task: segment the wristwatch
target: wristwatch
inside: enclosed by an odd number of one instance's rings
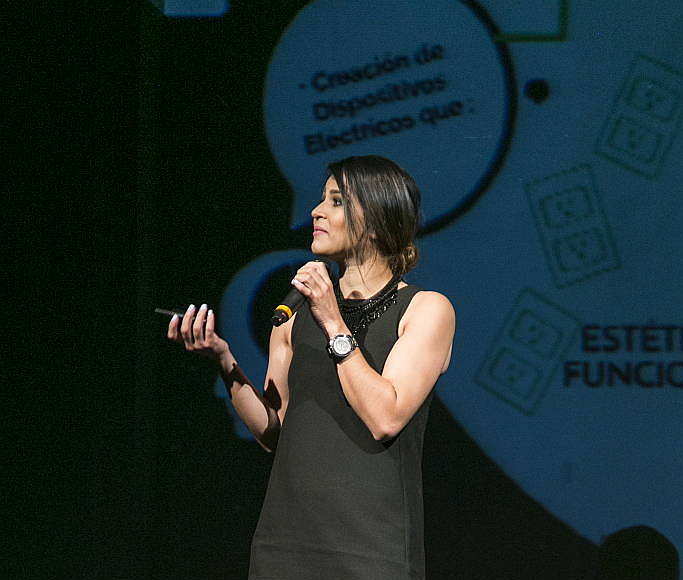
[[[354,350],[358,347],[357,341],[355,339],[352,335],[338,334],[329,339],[327,350],[329,354],[337,363],[345,358]]]

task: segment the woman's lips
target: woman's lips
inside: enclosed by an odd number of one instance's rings
[[[328,233],[324,230],[319,228],[317,228],[313,230],[313,235],[326,234]]]

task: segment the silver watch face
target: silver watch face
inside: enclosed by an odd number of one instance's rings
[[[345,336],[335,337],[332,346],[333,351],[339,356],[343,356],[348,354],[352,350],[352,346],[351,342],[348,337]]]

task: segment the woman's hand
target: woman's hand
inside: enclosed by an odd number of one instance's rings
[[[196,313],[194,305],[189,306],[181,321],[177,315],[172,318],[169,324],[167,336],[170,340],[184,344],[186,350],[197,353],[217,361],[224,357],[230,352],[228,344],[215,331],[215,315],[213,310],[207,310],[207,305],[203,304]]]
[[[342,331],[346,327],[339,310],[333,286],[324,263],[319,261],[311,261],[302,266],[297,272],[291,283],[309,300],[311,312],[316,321],[326,333],[328,337]]]

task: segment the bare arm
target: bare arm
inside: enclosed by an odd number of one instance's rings
[[[287,377],[292,355],[291,338],[291,329],[295,316],[286,323],[272,330],[270,339],[268,368],[266,374],[263,394],[256,388],[239,366],[228,345],[215,331],[215,315],[203,305],[196,313],[192,305],[188,310],[181,321],[175,316],[169,324],[168,338],[177,342],[183,342],[186,350],[207,356],[219,363],[221,375],[236,411],[263,448],[270,452],[275,449],[289,398]]]
[[[448,368],[455,329],[455,312],[448,299],[437,292],[419,292],[413,299],[405,315],[402,333],[390,351],[381,375],[372,368],[358,349],[337,365],[338,374],[346,399],[369,429],[376,440],[385,440],[396,436],[408,422],[426,398],[439,377]],[[328,330],[329,334],[350,333],[344,323]]]
[[[290,337],[292,319],[285,324],[272,329],[270,340],[268,366],[264,383],[263,393],[256,389],[243,372],[229,350],[220,360],[221,374],[235,409],[261,446],[267,451],[271,452],[275,450],[281,426],[283,422],[289,398],[287,378],[292,352]]]
[[[381,374],[377,373],[368,363],[358,348],[336,366],[342,388],[348,402],[376,439],[383,440],[396,436],[412,417],[428,395],[440,374],[446,371],[449,363],[455,329],[455,312],[449,300],[438,292],[422,291],[413,297],[400,323],[399,336],[388,356]],[[319,262],[309,262],[298,270],[292,283],[310,302],[311,312],[328,338],[337,334],[351,334],[339,311],[332,283],[323,264]]]

